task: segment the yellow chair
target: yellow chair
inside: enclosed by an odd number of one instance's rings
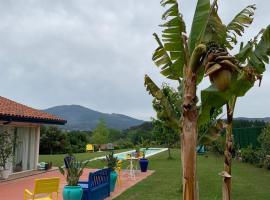
[[[142,158],[144,154],[144,152],[140,152],[139,155],[140,158]]]
[[[122,160],[118,160],[116,168],[116,171],[118,175],[117,178],[117,184],[120,185],[121,185],[122,180],[121,182],[121,176],[122,164]]]
[[[87,144],[86,147],[86,152],[94,152],[94,146],[91,144]]]
[[[59,188],[60,182],[60,178],[56,177],[52,178],[49,178],[37,179],[36,178],[34,188],[34,192],[32,193],[27,189],[25,189],[24,194],[24,200],[53,200],[53,193],[56,193],[56,200],[58,200]],[[42,196],[41,198],[41,195],[45,195],[47,196]]]

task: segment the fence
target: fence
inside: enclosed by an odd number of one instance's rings
[[[259,136],[261,132],[264,127],[249,127],[245,128],[234,128],[233,130],[234,140],[235,144],[239,146],[239,148],[244,148],[250,145],[251,145],[255,148],[260,146],[259,142],[258,141],[258,136]]]

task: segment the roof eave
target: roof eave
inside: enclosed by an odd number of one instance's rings
[[[41,124],[49,124],[60,125],[64,125],[68,122],[65,120],[50,119],[34,118],[26,117],[10,116],[1,115],[0,118],[1,121],[14,122],[25,122]]]

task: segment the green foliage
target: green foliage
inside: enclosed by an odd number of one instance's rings
[[[162,15],[162,19],[166,22],[159,26],[163,27],[162,38],[163,44],[156,33],[154,36],[158,44],[158,48],[154,52],[152,59],[157,66],[161,68],[161,74],[170,79],[179,80],[179,78],[183,76],[183,67],[185,63],[184,48],[182,34],[186,32],[184,22],[182,16],[179,11],[177,0],[162,0],[160,4],[164,7],[170,5],[169,9]]]
[[[224,155],[225,139],[224,135],[222,136],[217,138],[217,140],[213,141],[209,147],[209,150],[216,154],[217,155]]]
[[[172,158],[170,150],[172,148],[177,144],[179,144],[180,139],[180,135],[179,130],[170,128],[170,127],[165,125],[163,121],[157,119],[152,119],[152,122],[154,126],[153,131],[153,135],[154,139],[158,145],[164,146],[168,148],[168,159],[170,159]]]
[[[233,19],[227,26],[227,41],[228,41],[232,44],[237,44],[237,35],[241,37],[244,32],[244,29],[250,25],[253,21],[253,19],[254,13],[256,8],[255,5],[249,5],[236,15]]]
[[[243,128],[254,127],[259,128],[257,127],[263,128],[267,125],[266,122],[257,120],[251,120],[253,121],[247,120],[235,119],[233,123],[233,128]]]
[[[269,62],[270,50],[270,24],[266,29],[261,31],[261,33],[262,35],[260,40],[257,44],[257,38],[255,38],[254,43],[254,50],[250,55],[248,58],[249,62],[248,65],[256,69],[258,73],[263,73],[265,70],[265,64],[268,64]]]
[[[206,28],[206,27],[208,20],[210,8],[210,0],[198,0],[197,3],[196,9],[194,15],[191,30],[189,37],[188,43],[189,49],[189,54],[191,55],[197,44],[198,44],[201,42],[201,38]]]
[[[198,135],[198,145],[208,145],[215,141],[220,137],[221,133],[224,129],[224,122],[220,119],[218,119],[219,115],[222,113],[222,109],[221,108],[217,110],[214,110],[212,114],[211,115],[210,120],[206,123],[202,125],[199,126]]]
[[[259,167],[263,166],[264,154],[261,150],[255,150],[251,145],[246,148],[241,149],[241,151],[242,161],[248,163],[253,164]]]
[[[7,169],[7,164],[11,156],[12,156],[14,143],[15,141],[13,136],[11,136],[13,135],[7,132],[9,131],[4,131],[0,133],[0,167],[4,167],[2,168]]]
[[[115,149],[132,149],[134,146],[134,144],[129,140],[125,138],[126,139],[121,139],[117,141],[116,140],[117,147],[116,145]]]
[[[90,143],[90,133],[85,131],[81,132],[82,131],[74,131],[67,133],[67,142],[69,143],[70,151],[73,152],[80,153],[85,152],[86,145]]]
[[[210,9],[206,27],[204,32],[202,36],[202,42],[206,43],[206,44],[210,42],[214,42],[220,46],[224,47],[227,43],[226,38],[226,26],[223,24],[221,19],[218,14],[218,9],[217,0],[214,0],[214,1]]]
[[[66,181],[68,186],[77,186],[78,184],[79,179],[82,174],[85,167],[87,166],[88,162],[78,161],[75,158],[74,160],[70,160],[72,161],[68,164],[68,168],[60,167],[58,167],[59,170],[62,175],[65,176]]]
[[[117,157],[114,157],[114,152],[112,151],[107,155],[106,156],[105,160],[104,160],[107,166],[107,167],[111,169],[111,171],[115,171],[117,164],[118,160]]]
[[[130,142],[134,145],[141,144],[143,138],[144,141],[145,140],[150,140],[151,142],[152,138],[152,133],[151,131],[139,130],[131,130],[127,132],[127,140],[132,141]]]
[[[264,128],[261,134],[258,139],[258,141],[259,141],[261,145],[261,149],[265,152],[266,155],[270,155],[270,124],[268,124],[267,127]]]
[[[270,170],[270,156],[268,155],[267,154],[263,163],[263,165],[266,169]]]
[[[124,136],[121,131],[117,129],[110,128],[108,129],[109,131],[108,139],[110,143],[111,141],[111,143],[116,141],[124,137]]]
[[[47,154],[48,153],[52,154],[61,152],[65,153],[67,147],[69,147],[69,143],[67,139],[67,134],[62,131],[57,127],[56,126],[44,127],[45,126],[41,127],[40,146],[40,152],[43,153]]]
[[[40,144],[40,154],[52,154],[67,153],[70,151],[76,153],[85,152],[85,148],[88,143],[90,142],[91,132],[83,131],[74,131],[66,132],[62,130],[57,127],[49,127],[41,126],[41,132],[40,130],[41,135]]]
[[[163,84],[162,89],[160,89],[146,74],[145,79],[145,85],[148,92],[154,97],[153,102],[153,107],[157,113],[157,117],[161,120],[168,126],[172,127],[173,129],[177,129],[179,128],[178,121],[181,115],[181,111],[180,111],[182,101],[181,98],[181,93],[177,92],[173,88],[166,84]]]
[[[252,88],[256,80],[260,80],[265,69],[265,63],[268,63],[270,54],[270,25],[264,30],[263,30],[252,40],[248,42],[245,46],[242,43],[241,45],[239,53],[235,55],[236,58],[239,62],[239,71],[233,74],[232,78],[232,82],[229,89],[228,88],[225,92],[221,92],[212,85],[206,89],[201,92],[201,99],[202,103],[200,119],[201,124],[205,123],[209,118],[211,111],[216,108],[220,108],[233,98],[238,97],[244,96],[248,90]],[[226,30],[231,34],[237,32],[238,35],[243,33],[244,29],[243,28],[251,23],[253,14],[255,8],[253,6],[249,6],[237,15],[235,19],[227,26]],[[216,38],[214,41],[218,44],[222,46],[222,45],[230,49],[231,47],[228,41],[223,43],[224,40],[223,33],[225,32],[220,29],[217,34],[220,39]],[[220,22],[215,25],[217,27],[223,27],[221,20]],[[215,6],[214,14],[215,16],[217,13],[217,7]],[[258,43],[258,39],[260,35],[262,35],[259,42]],[[220,28],[216,28],[217,30]]]
[[[97,127],[93,130],[93,134],[91,138],[92,143],[97,144],[99,145],[108,143],[109,141],[109,131],[107,127],[105,122],[103,120],[99,120],[101,121],[97,124]]]

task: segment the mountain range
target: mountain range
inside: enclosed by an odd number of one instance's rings
[[[93,130],[101,119],[105,121],[107,126],[107,127],[122,130],[127,129],[131,127],[140,125],[144,122],[143,120],[139,120],[125,115],[112,113],[113,114],[104,113],[96,111],[79,105],[60,105],[62,106],[57,106],[53,107],[43,110],[44,111],[51,114],[55,115],[64,119],[67,120],[67,124],[63,126],[60,127],[67,130]]]

